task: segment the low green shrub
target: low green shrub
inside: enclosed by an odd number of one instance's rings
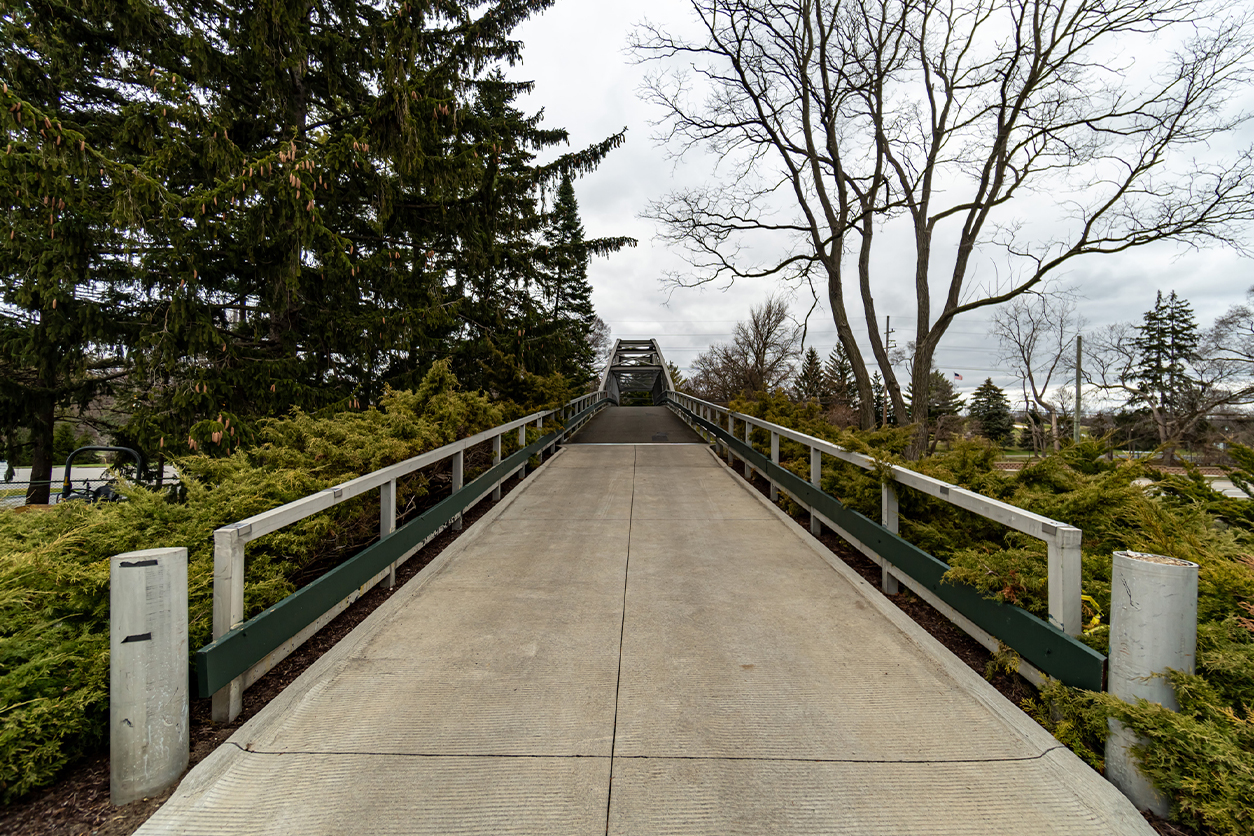
[[[128,502],[93,504],[72,501],[29,513],[0,512],[0,799],[7,803],[52,780],[65,765],[104,742],[107,735],[109,558],[118,553],[157,546],[188,547],[190,647],[200,647],[211,639],[212,587],[212,530],[521,416],[529,406],[493,402],[481,393],[462,392],[445,363],[436,363],[415,392],[389,392],[378,407],[318,417],[300,413],[255,423],[256,446],[199,445],[203,452],[175,460],[187,493],[182,500],[133,486],[122,487]],[[377,534],[377,502],[362,496],[255,541],[248,546],[245,593],[246,616],[254,615],[363,546]],[[432,488],[429,477],[417,474],[398,483],[398,511],[403,517],[419,511]],[[565,381],[555,379],[537,384],[537,389],[561,401],[567,394]]]

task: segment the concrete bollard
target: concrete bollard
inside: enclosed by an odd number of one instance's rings
[[[155,795],[176,782],[189,763],[187,549],[163,548],[124,553],[111,558],[110,621],[110,744],[111,802],[117,806]]]
[[[1110,650],[1108,665],[1108,692],[1129,703],[1141,698],[1175,711],[1179,708],[1170,682],[1162,675],[1168,668],[1192,673],[1195,669],[1198,564],[1168,557],[1134,552],[1115,552],[1113,557]],[[1106,745],[1106,777],[1139,808],[1166,817],[1170,812],[1170,803],[1143,775],[1131,750],[1139,741],[1139,737],[1112,718]]]

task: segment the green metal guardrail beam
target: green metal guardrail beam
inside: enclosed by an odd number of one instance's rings
[[[562,437],[560,431],[545,436],[518,451],[387,537],[371,545],[320,577],[194,653],[192,659],[192,691],[198,699],[211,696],[299,632],[374,576],[464,512],[481,494],[520,465]],[[567,420],[567,426],[571,426],[599,407],[599,401]]]
[[[903,572],[930,589],[940,598],[985,631],[997,638],[1043,672],[1071,686],[1096,691],[1104,691],[1106,657],[1022,608],[989,600],[972,586],[944,581],[948,565],[858,512],[844,506],[840,501],[762,455],[718,425],[708,421],[671,398],[669,403],[732,449],[734,453],[765,474],[799,502],[816,509]]]

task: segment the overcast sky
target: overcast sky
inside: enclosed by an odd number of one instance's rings
[[[615,338],[658,338],[667,357],[685,370],[699,351],[730,336],[732,327],[779,285],[770,281],[738,282],[731,288],[672,289],[659,281],[667,270],[683,270],[685,262],[656,238],[655,223],[638,217],[648,204],[679,184],[699,184],[712,178],[707,161],[698,158],[675,163],[654,137],[661,113],[639,97],[646,68],[636,64],[626,47],[631,30],[645,18],[676,33],[694,29],[687,0],[560,0],[550,11],[519,28],[518,35],[525,44],[524,64],[509,72],[512,77],[536,81],[535,92],[520,104],[527,110],[545,110],[547,125],[567,128],[573,149],[594,143],[626,126],[627,144],[612,153],[597,171],[574,184],[587,236],[628,235],[639,239],[639,246],[591,263],[589,271],[597,313],[610,324]],[[1190,253],[1167,246],[1076,261],[1057,283],[1078,287],[1090,329],[1119,320],[1136,320],[1154,304],[1156,290],[1175,290],[1190,302],[1203,328],[1233,304],[1240,302],[1254,281],[1252,262],[1224,249]],[[998,367],[996,341],[989,336],[988,314],[978,312],[956,320],[936,353],[936,364],[947,377],[962,374],[959,391],[967,395],[988,376],[1001,386],[1018,389],[1007,369]],[[903,328],[894,338],[908,340],[915,306],[911,296],[887,288],[877,291],[877,309]],[[810,316],[810,344],[825,358],[837,341],[830,313],[824,306]],[[807,290],[794,299],[794,314],[803,318],[812,301]],[[894,270],[908,276],[912,262],[905,261]],[[850,310],[851,318],[861,319],[861,308]]]

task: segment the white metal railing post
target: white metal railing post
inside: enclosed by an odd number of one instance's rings
[[[214,534],[213,639],[219,639],[244,620],[244,579],[245,567],[243,534],[247,533],[239,523],[216,530]],[[221,724],[233,721],[242,712],[242,680],[238,677],[212,695],[211,721]]]
[[[380,485],[380,540],[385,539],[396,530],[396,480],[392,479]],[[390,566],[387,581],[388,588],[394,588],[396,581],[396,571],[397,565],[394,561]]]
[[[751,438],[752,430],[752,426],[748,419],[743,419],[745,424],[744,439],[746,446],[752,449],[752,442]],[[747,456],[744,463],[744,474],[747,481],[752,479],[752,467]]]
[[[810,447],[810,481],[813,486],[821,489],[821,465],[822,451],[815,447]],[[815,511],[815,508],[811,507],[810,520],[810,530],[813,535],[817,536],[821,534],[822,529],[822,525]]]
[[[881,523],[886,529],[895,534],[899,534],[899,505],[898,496],[894,485],[890,483],[881,483]],[[888,562],[884,559],[881,563],[881,586],[884,594],[895,595],[899,592],[899,581],[890,571]]]
[[[519,426],[518,433],[518,444],[520,450],[526,447],[526,429],[527,425]],[[518,475],[520,480],[526,476],[527,462],[525,459],[518,469]]]
[[[464,450],[458,450],[452,457],[452,493],[455,494],[463,489],[464,471]],[[463,514],[459,513],[454,520],[452,526],[453,530],[461,531],[463,527]]]
[[[178,781],[189,762],[189,723],[187,551],[185,547],[140,550],[114,556],[110,562],[110,674],[109,707],[110,749],[110,793],[112,805],[121,805],[157,794]]]
[[[1069,635],[1080,636],[1082,625],[1082,583],[1081,530],[1071,527],[1042,526],[1043,533],[1054,535],[1047,542],[1048,568],[1048,604],[1050,621]],[[1051,533],[1047,528],[1055,528]]]
[[[772,463],[778,465],[780,461],[780,445],[779,434],[772,431],[770,434],[770,453]],[[775,502],[778,498],[778,489],[775,484],[774,480],[767,479],[770,483],[769,494],[771,501]]]
[[[502,435],[496,435],[493,439],[493,466],[499,465],[502,459]],[[501,498],[501,482],[497,481],[494,486],[493,493],[493,501],[499,501]]]

